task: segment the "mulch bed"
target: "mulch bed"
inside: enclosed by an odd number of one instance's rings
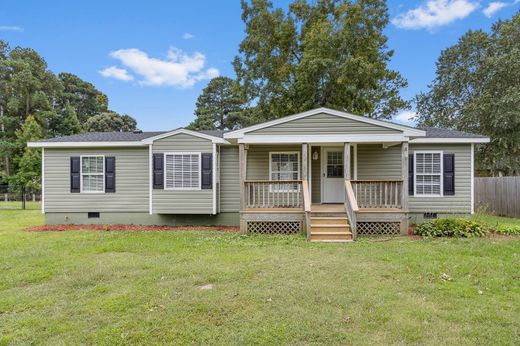
[[[164,231],[168,232],[177,231],[208,231],[231,232],[238,232],[240,227],[232,226],[172,226],[150,225],[115,224],[113,225],[87,225],[65,224],[58,224],[56,225],[46,225],[30,227],[26,228],[26,231],[31,232],[54,232],[71,231],[86,230],[109,231]]]

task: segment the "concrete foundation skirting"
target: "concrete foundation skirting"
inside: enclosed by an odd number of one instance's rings
[[[166,214],[130,213],[116,213],[108,212],[106,213],[100,212],[99,218],[88,218],[88,213],[62,213],[54,212],[45,214],[46,224],[124,224],[147,225],[191,226],[239,226],[240,213],[222,213],[214,215],[188,215]]]

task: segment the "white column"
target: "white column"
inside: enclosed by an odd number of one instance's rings
[[[214,216],[217,212],[217,179],[216,181],[217,173],[217,152],[216,147],[217,149],[216,143],[212,143],[212,179],[213,201],[213,214]]]
[[[149,144],[149,214],[152,215],[153,213],[153,157],[152,144]]]
[[[307,143],[303,143],[302,146],[302,180],[308,180],[308,175],[309,177],[308,170],[308,147],[309,147]]]
[[[350,151],[350,147],[351,147],[350,143],[344,143],[344,179],[347,180],[351,180],[350,158],[351,156]]]
[[[408,192],[409,186],[408,182],[409,160],[408,156],[409,154],[409,146],[408,142],[402,142],[401,151],[402,173],[402,181],[403,179],[402,186],[402,209],[406,211],[408,210]]]

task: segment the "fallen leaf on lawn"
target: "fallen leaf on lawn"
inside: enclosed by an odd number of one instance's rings
[[[445,280],[446,281],[451,281],[452,279],[448,274],[444,273],[441,274],[441,279]]]
[[[349,316],[345,316],[343,320],[344,323],[349,323],[349,324],[353,322],[353,319]]]
[[[201,290],[210,290],[214,288],[214,285],[212,284],[208,284],[199,286],[197,287]]]

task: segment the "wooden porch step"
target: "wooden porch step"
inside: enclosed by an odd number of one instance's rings
[[[349,222],[348,218],[344,216],[328,217],[318,216],[320,217],[312,217],[312,223],[321,224],[338,224],[347,225],[350,223]]]
[[[351,232],[339,231],[330,231],[328,232],[311,232],[310,241],[315,242],[345,242],[352,241],[352,236]]]
[[[350,230],[350,226],[345,224],[317,224],[311,223],[311,232],[349,232]]]

